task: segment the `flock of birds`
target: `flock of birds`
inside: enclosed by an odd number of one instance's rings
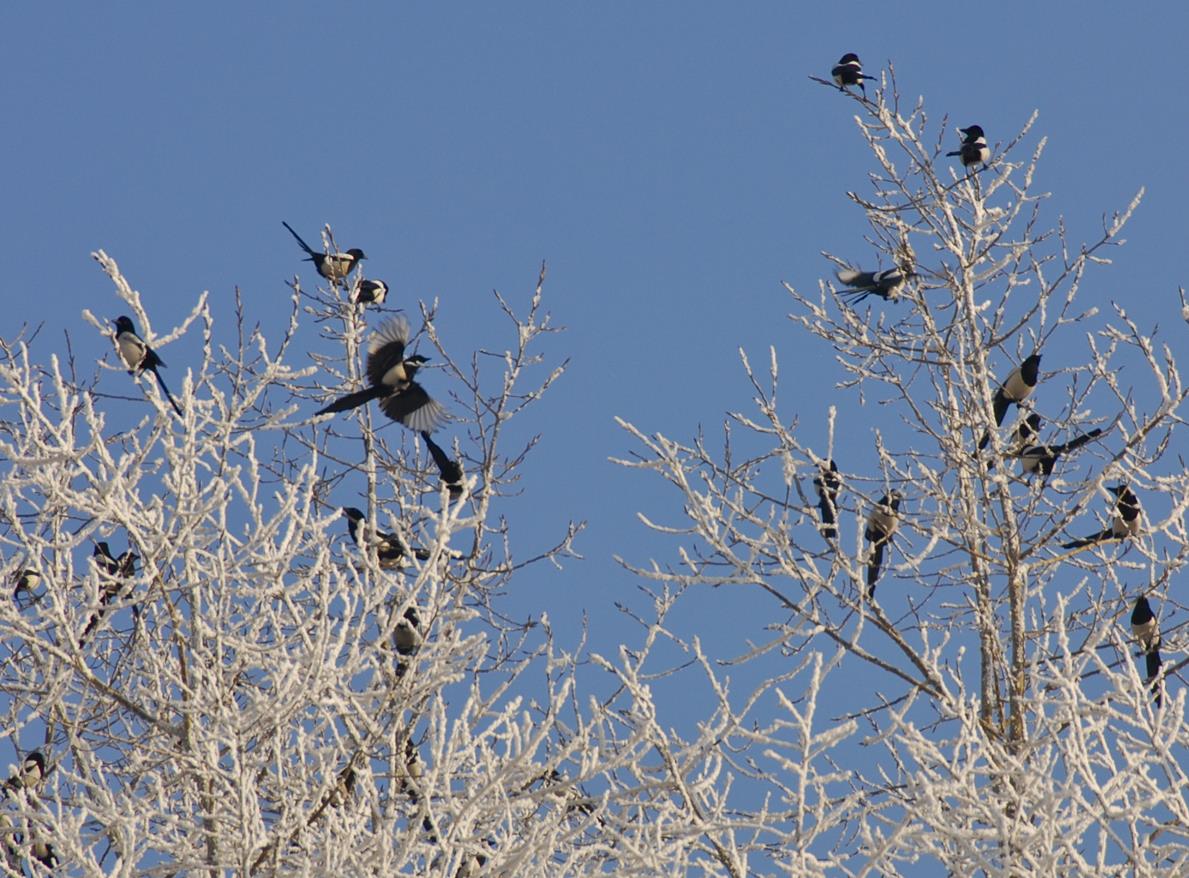
[[[1049,444],[1038,442],[1042,422],[1038,413],[1030,412],[1019,422],[1009,456],[1019,459],[1025,479],[1037,473],[1044,477],[1051,475],[1058,460],[1103,435],[1103,429],[1095,429],[1061,443]],[[872,601],[888,548],[900,524],[901,493],[893,490],[881,497],[867,517],[863,538],[870,544],[866,562],[867,597]],[[1107,540],[1121,540],[1137,536],[1141,528],[1141,508],[1139,498],[1128,484],[1121,484],[1107,487],[1115,498],[1111,520],[1106,527],[1085,537],[1065,543],[1062,548],[1075,551]],[[902,286],[915,275],[911,267],[899,266],[881,271],[839,270],[835,275],[846,288],[839,294],[853,305],[872,295],[891,301],[897,298]],[[1040,380],[1041,353],[1032,353],[1004,379],[994,393],[992,405],[996,426],[1001,427],[1011,406],[1019,407],[1030,397]],[[1146,659],[1147,682],[1151,687],[1158,706],[1162,703],[1159,682],[1162,660],[1159,650],[1161,640],[1156,617],[1145,595],[1135,601],[1131,621],[1134,635]],[[844,481],[834,460],[824,461],[814,482],[819,501],[820,533],[831,542],[837,535],[837,502]],[[983,129],[978,124],[958,129],[963,138],[960,148],[945,155],[959,158],[964,168],[989,164],[991,155]],[[876,78],[863,73],[860,60],[855,53],[846,53],[832,69],[833,80],[841,91],[857,85],[866,101],[865,82]],[[988,429],[979,440],[976,458],[985,450],[992,438]]]

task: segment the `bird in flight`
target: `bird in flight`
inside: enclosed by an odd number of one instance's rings
[[[1064,549],[1075,549],[1112,539],[1123,539],[1139,534],[1141,522],[1141,507],[1137,496],[1128,485],[1120,484],[1107,489],[1117,497],[1110,526],[1099,532],[1078,540],[1063,544]]]
[[[836,275],[837,279],[849,288],[839,292],[839,296],[850,297],[850,304],[857,304],[872,295],[882,298],[886,301],[895,301],[899,296],[900,290],[906,280],[914,276],[913,272],[896,267],[876,272],[867,272],[851,269],[837,270]]]
[[[151,347],[137,334],[133,321],[128,316],[120,316],[113,321],[116,329],[115,339],[119,354],[130,374],[147,371],[151,371],[178,417],[182,418],[182,410],[168,389],[159,371],[165,364]]]
[[[867,582],[869,599],[874,597],[875,586],[881,571],[884,555],[884,548],[891,540],[899,525],[899,508],[902,498],[898,492],[893,491],[881,498],[868,518],[864,537],[872,544],[867,567]]]
[[[368,387],[343,396],[316,412],[315,416],[346,411],[360,406],[372,400],[379,400],[381,409],[389,417],[416,431],[431,432],[448,419],[445,409],[428,395],[422,386],[414,380],[415,373],[428,359],[420,355],[404,356],[409,337],[409,325],[403,315],[396,315],[372,333],[369,340],[366,367]]]
[[[333,283],[337,283],[345,279],[360,261],[368,258],[360,248],[352,248],[343,253],[338,252],[330,254],[316,251],[305,242],[287,222],[282,221],[285,228],[291,233],[307,256],[307,261],[312,261],[316,269],[320,275]]]
[[[959,156],[965,168],[981,163],[986,165],[990,157],[990,151],[982,128],[976,124],[966,128],[957,129],[965,137],[959,150],[946,153],[947,157]]]
[[[840,59],[837,65],[833,67],[831,72],[834,80],[840,90],[845,90],[847,86],[858,85],[862,91],[865,100],[865,80],[875,80],[875,77],[863,74],[860,60],[856,53],[846,53]]]

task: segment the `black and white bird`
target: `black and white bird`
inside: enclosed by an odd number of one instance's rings
[[[407,554],[405,546],[395,534],[377,531],[377,557],[382,568],[400,567]],[[362,547],[366,534],[366,519],[361,510],[354,507],[344,507],[341,514],[347,518],[350,536],[356,545]],[[428,560],[430,553],[423,549],[414,549],[413,554],[420,561]]]
[[[12,576],[12,581],[14,585],[13,598],[18,598],[22,592],[27,592],[31,593],[41,581],[41,576],[39,572],[32,568],[23,568],[15,571]]]
[[[863,74],[860,60],[856,53],[845,53],[832,69],[831,73],[835,82],[841,90],[845,90],[848,86],[858,85],[862,91],[865,99],[865,85],[864,80],[875,80],[876,77]]]
[[[151,371],[178,417],[182,417],[182,410],[168,389],[159,371],[165,364],[151,347],[137,334],[133,321],[128,316],[120,316],[113,321],[116,329],[115,340],[119,354],[130,374],[147,371]]]
[[[463,473],[461,464],[458,460],[450,458],[444,450],[434,442],[428,432],[422,431],[421,436],[439,472],[441,480],[448,489],[450,498],[455,499],[462,494],[463,487],[462,483]]]
[[[990,151],[982,128],[976,124],[966,128],[957,129],[965,137],[959,150],[946,153],[947,157],[959,156],[964,166],[968,168],[979,163],[988,164],[990,157]]]
[[[112,555],[108,543],[104,541],[97,542],[92,554],[92,559],[100,573],[101,584],[100,605],[92,615],[80,637],[79,643],[81,647],[106,614],[109,604],[120,595],[126,584],[135,574],[135,564],[140,557],[128,549],[117,558]]]
[[[1110,526],[1099,532],[1082,539],[1063,544],[1063,548],[1068,549],[1079,548],[1099,542],[1112,539],[1124,539],[1138,535],[1141,524],[1141,507],[1138,497],[1129,486],[1122,484],[1115,486],[1111,486],[1107,489],[1117,497]]]
[[[378,280],[361,279],[356,288],[354,296],[355,303],[360,305],[375,304],[381,304],[385,301],[388,291],[388,286],[384,281]]]
[[[1159,651],[1161,640],[1157,619],[1147,598],[1141,595],[1136,601],[1130,619],[1132,631],[1145,657],[1147,681],[1153,689],[1157,706],[1161,706],[1162,698],[1157,680],[1163,661]]]
[[[1028,398],[1034,390],[1039,380],[1039,365],[1041,361],[1041,354],[1035,353],[1025,359],[1021,365],[1013,370],[997,389],[992,400],[993,412],[997,426],[1001,426],[1011,404],[1018,404]],[[980,451],[990,443],[990,432],[986,431],[980,441],[978,447]]]
[[[839,296],[850,297],[850,304],[857,304],[872,295],[882,298],[886,301],[896,301],[904,282],[909,278],[915,276],[913,272],[896,267],[876,272],[865,272],[853,269],[844,269],[836,271],[836,276],[840,282],[850,288],[839,292]]]
[[[814,485],[818,494],[821,523],[819,529],[823,537],[827,539],[834,539],[837,534],[836,526],[837,516],[837,499],[841,484],[841,480],[836,463],[831,459],[827,465],[822,464],[818,475],[814,480]]]
[[[1063,443],[1052,445],[1035,444],[1034,440],[1038,437],[1041,425],[1041,417],[1033,411],[1017,428],[1017,438],[1020,443],[1019,457],[1023,472],[1027,477],[1038,472],[1045,476],[1051,475],[1058,458],[1083,446],[1102,434],[1103,430],[1097,428]]]
[[[902,498],[898,492],[893,491],[881,498],[868,518],[864,538],[872,544],[867,567],[868,598],[873,598],[876,584],[882,568],[884,556],[884,548],[891,540],[899,525],[899,509]]]
[[[39,862],[47,869],[52,870],[58,865],[59,860],[53,847],[52,843],[40,838],[35,837],[30,846],[30,855]]]
[[[358,248],[352,248],[343,253],[338,252],[330,254],[316,251],[305,242],[287,222],[283,221],[283,225],[293,236],[307,255],[307,261],[312,261],[316,269],[320,275],[333,283],[337,283],[345,279],[356,266],[358,262],[367,258],[363,251]]]
[[[19,771],[4,782],[4,791],[34,790],[38,787],[46,775],[46,761],[44,755],[36,749],[26,756]]]
[[[400,657],[397,662],[396,675],[400,677],[407,673],[409,666],[409,659],[418,652],[424,641],[421,618],[415,606],[411,604],[404,612],[394,629],[392,638],[393,646]]]
[[[315,416],[346,411],[360,406],[372,400],[379,400],[381,408],[387,416],[413,430],[431,432],[448,419],[445,409],[428,394],[414,379],[416,372],[429,359],[421,355],[404,356],[410,333],[408,323],[403,315],[396,315],[373,332],[369,340],[366,367],[366,375],[370,386],[340,398],[316,412]]]

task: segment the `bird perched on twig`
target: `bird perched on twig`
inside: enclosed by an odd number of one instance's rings
[[[826,464],[821,465],[819,474],[813,481],[818,494],[821,525],[819,529],[823,537],[827,539],[833,539],[837,534],[836,526],[837,498],[841,485],[841,481],[836,463],[832,459]]]
[[[377,531],[377,555],[381,568],[399,567],[407,553],[405,546],[395,534]],[[362,547],[363,533],[366,533],[366,520],[361,510],[354,507],[344,507],[341,514],[347,518],[350,536],[356,545]],[[431,554],[425,549],[415,549],[412,554],[420,561],[428,560]]]
[[[462,494],[463,487],[462,483],[463,473],[461,464],[458,460],[450,458],[443,449],[434,442],[428,432],[422,431],[421,436],[439,472],[441,480],[448,489],[450,498],[455,499]]]
[[[369,340],[366,367],[368,387],[344,396],[316,412],[314,417],[353,409],[374,399],[380,401],[380,407],[387,416],[413,430],[431,432],[447,420],[445,409],[428,394],[414,379],[416,372],[429,359],[420,355],[404,356],[409,337],[409,325],[403,315],[396,315],[373,332]]]
[[[22,592],[32,592],[41,581],[41,576],[39,572],[32,568],[23,568],[15,571],[12,576],[12,581],[14,585],[13,595],[14,599],[18,598]]]
[[[957,129],[965,137],[959,150],[946,153],[947,157],[958,156],[966,168],[979,163],[986,165],[990,157],[990,151],[982,128],[976,124],[966,128]]]
[[[875,272],[865,272],[853,269],[836,270],[836,278],[851,289],[838,291],[841,297],[850,297],[850,304],[857,304],[873,294],[887,301],[895,301],[899,296],[900,289],[908,278],[915,276],[913,272],[897,267]]]
[[[36,749],[26,756],[19,771],[3,783],[5,792],[26,789],[33,790],[37,788],[46,775],[46,761],[43,753]]]
[[[388,291],[388,286],[384,281],[378,280],[361,279],[356,288],[354,296],[354,302],[361,305],[374,304],[380,304],[385,301]]]
[[[392,638],[393,646],[400,657],[397,662],[396,675],[401,678],[408,670],[410,658],[418,652],[424,641],[421,617],[415,605],[410,605],[406,609],[394,628]]]
[[[874,598],[875,586],[880,574],[883,562],[884,548],[891,540],[899,525],[899,509],[902,498],[898,492],[892,491],[880,500],[868,518],[864,537],[872,544],[867,567],[868,598]]]
[[[1039,382],[1039,366],[1042,356],[1038,353],[1034,353],[1025,359],[1021,365],[1012,371],[995,392],[992,401],[996,426],[1001,426],[1011,404],[1018,404],[1028,398]],[[986,448],[990,441],[990,432],[988,429],[983,435],[978,445],[980,451]]]
[[[1095,534],[1063,544],[1064,549],[1074,549],[1111,539],[1124,539],[1138,534],[1141,523],[1141,507],[1137,496],[1128,485],[1121,484],[1107,489],[1117,497],[1110,526]]]
[[[1102,434],[1103,430],[1097,428],[1061,444],[1049,445],[1034,444],[1034,440],[1038,437],[1042,421],[1040,416],[1034,412],[1021,422],[1017,430],[1017,438],[1021,446],[1018,453],[1023,473],[1027,476],[1039,472],[1044,476],[1051,475],[1059,457],[1083,446]]]
[[[92,554],[92,559],[100,572],[102,592],[100,596],[100,606],[92,615],[79,640],[80,647],[85,644],[87,638],[106,614],[108,606],[123,590],[125,583],[135,575],[135,563],[140,557],[128,549],[117,558],[112,556],[107,542],[101,541],[96,544]]]
[[[833,67],[831,72],[834,80],[840,90],[846,90],[847,86],[859,85],[865,100],[865,80],[875,80],[876,77],[863,74],[860,60],[856,53],[846,53],[840,59],[837,65]]]
[[[1162,698],[1159,688],[1158,676],[1163,662],[1159,650],[1161,639],[1157,619],[1147,598],[1141,595],[1136,601],[1130,619],[1132,631],[1146,659],[1146,667],[1147,681],[1155,695],[1155,701],[1158,707],[1162,705]]]
[[[165,364],[156,353],[136,332],[133,321],[128,316],[120,316],[113,321],[116,329],[115,340],[119,354],[130,374],[147,371],[151,371],[178,417],[182,418],[182,410],[168,389],[159,371]]]
[[[343,253],[324,253],[313,250],[295,231],[287,222],[283,221],[283,225],[293,236],[307,255],[307,261],[311,261],[320,275],[333,283],[337,283],[345,279],[360,261],[368,258],[360,248],[352,248]]]

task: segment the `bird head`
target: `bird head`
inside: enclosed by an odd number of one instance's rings
[[[973,125],[966,128],[960,128],[958,132],[962,133],[967,141],[973,141],[979,138],[986,138],[983,129],[978,125]]]
[[[342,516],[346,517],[353,523],[357,524],[364,519],[363,513],[358,508],[352,507],[343,507],[341,511]]]
[[[406,374],[411,378],[422,365],[429,362],[429,358],[421,355],[412,355],[404,360],[403,363]]]
[[[856,53],[845,53],[838,62],[840,65],[855,62],[859,62],[859,58]]]
[[[358,248],[352,248],[347,251],[347,255],[358,261],[363,260],[367,258],[364,252]]]
[[[117,333],[129,332],[135,334],[135,330],[133,322],[128,316],[120,316],[112,321],[116,328]]]

